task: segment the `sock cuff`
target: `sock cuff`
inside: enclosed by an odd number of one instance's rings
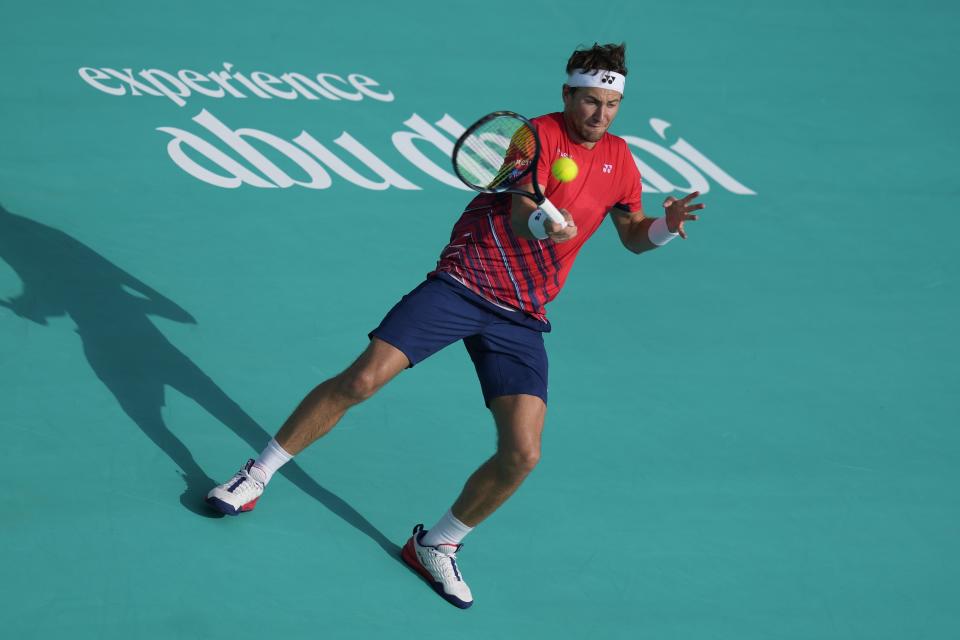
[[[459,545],[466,536],[474,528],[465,524],[454,516],[451,509],[447,511],[436,525],[427,531],[422,540],[421,544],[430,546],[447,545]]]
[[[455,527],[462,530],[463,534],[469,533],[474,528],[465,524],[461,521],[453,514],[452,509],[447,512],[446,516],[449,520],[449,523]]]
[[[282,448],[275,439],[271,439],[260,455],[255,461],[251,469],[251,473],[255,479],[265,484],[269,482],[275,472],[286,463],[290,461],[293,456]]]
[[[286,462],[292,459],[293,455],[289,453],[273,438],[267,445],[266,449],[268,450],[279,458],[284,462]]]

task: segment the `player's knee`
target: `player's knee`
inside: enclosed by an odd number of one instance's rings
[[[359,403],[364,401],[373,396],[381,386],[376,376],[372,371],[365,369],[349,370],[343,374],[340,383],[340,389],[344,396],[353,403]]]
[[[528,473],[532,471],[536,467],[540,460],[541,455],[539,447],[528,450],[523,453],[520,461],[522,469]]]
[[[500,457],[503,465],[508,475],[521,478],[529,474],[537,466],[541,455],[539,446],[530,445],[523,446],[500,452]]]

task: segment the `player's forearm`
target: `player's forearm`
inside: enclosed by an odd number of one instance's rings
[[[650,240],[649,233],[649,229],[655,219],[645,217],[631,223],[626,233],[621,236],[622,242],[627,249],[636,254],[639,254],[658,247]]]

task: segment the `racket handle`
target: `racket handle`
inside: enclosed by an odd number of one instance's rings
[[[567,226],[567,222],[562,214],[548,199],[544,198],[544,200],[538,205],[554,223],[559,224],[563,228]]]

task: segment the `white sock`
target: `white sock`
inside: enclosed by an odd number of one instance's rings
[[[453,515],[451,510],[448,510],[435,526],[429,529],[422,539],[420,543],[424,545],[433,546],[444,545],[459,545],[463,539],[473,528],[466,525],[459,520]]]
[[[250,470],[250,475],[256,480],[266,485],[270,480],[275,472],[293,457],[280,446],[275,439],[271,439],[266,447],[255,461]]]

